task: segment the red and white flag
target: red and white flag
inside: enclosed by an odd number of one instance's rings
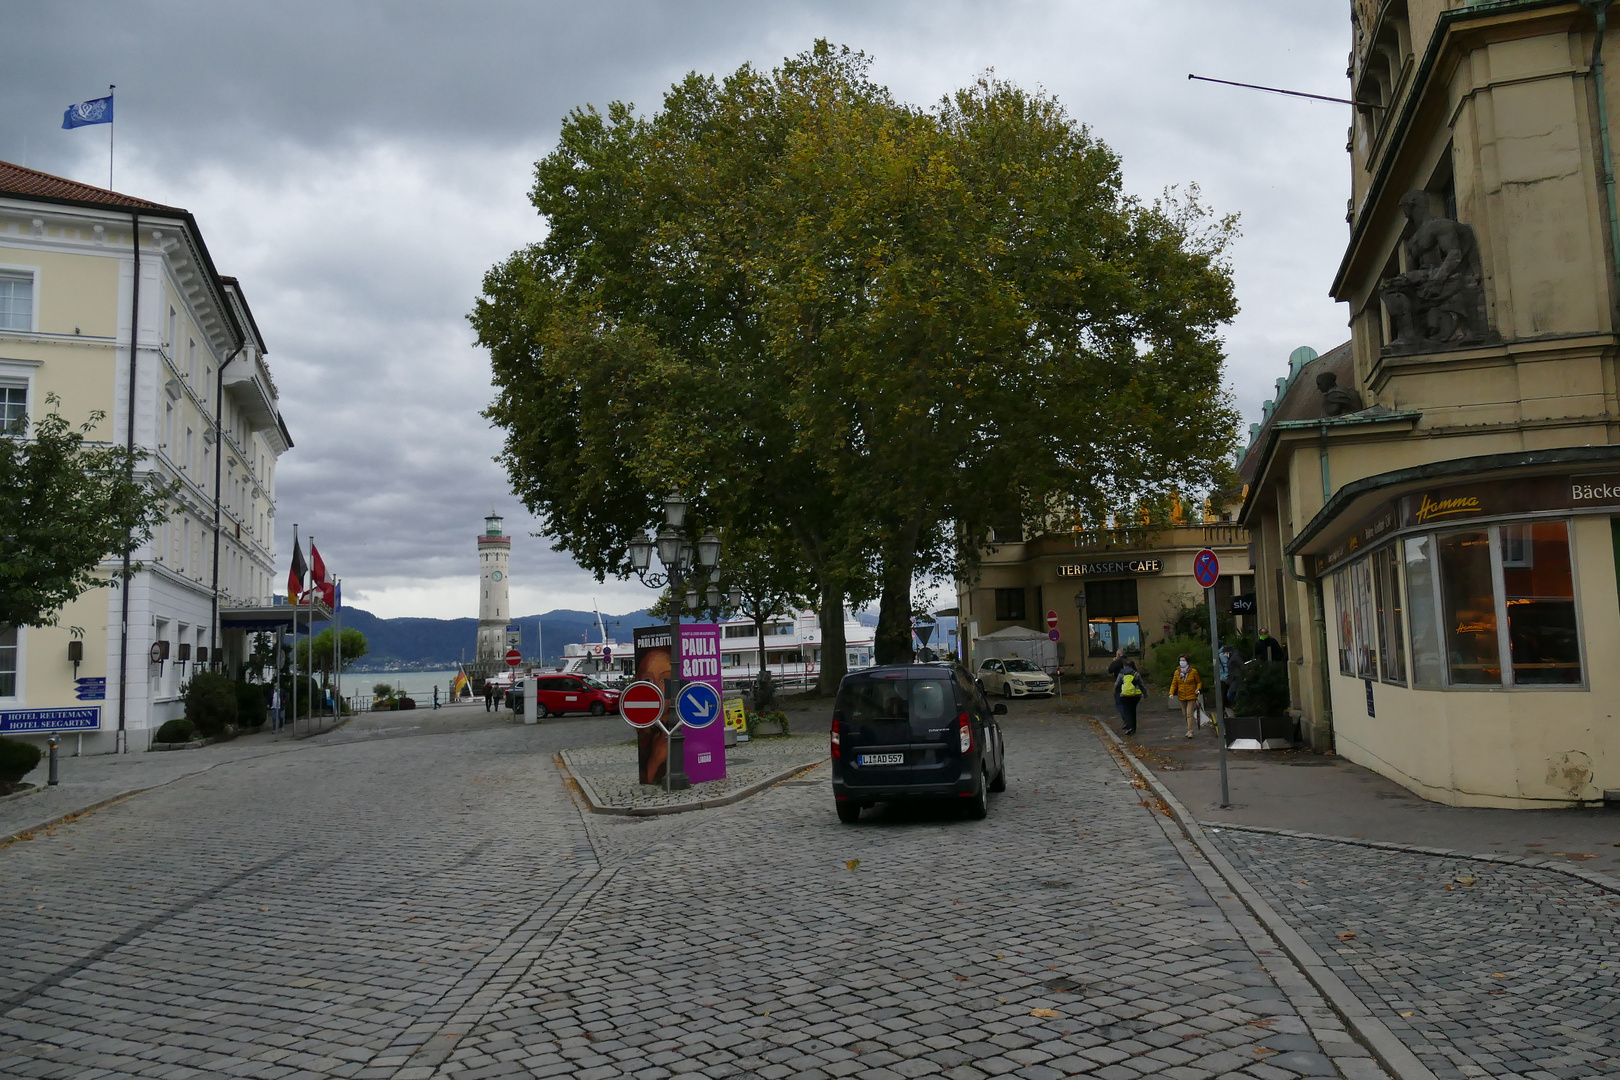
[[[311,544],[311,592],[319,596],[324,604],[329,608],[333,606],[335,601],[333,582],[329,580],[324,562],[312,539]]]

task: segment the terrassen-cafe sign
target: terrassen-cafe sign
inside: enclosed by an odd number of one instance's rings
[[[1399,529],[1443,527],[1449,523],[1523,513],[1594,510],[1620,508],[1620,473],[1581,476],[1549,476],[1466,484],[1410,493],[1387,502],[1365,518],[1328,551],[1315,557],[1318,575],[1372,546],[1386,535]]]
[[[1113,576],[1135,574],[1150,574],[1162,572],[1162,561],[1154,558],[1127,558],[1117,560],[1062,564],[1056,567],[1057,577]]]

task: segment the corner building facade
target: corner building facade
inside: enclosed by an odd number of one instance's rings
[[[98,410],[105,415],[88,437],[127,446],[143,454],[136,476],[178,490],[167,521],[133,556],[141,568],[125,586],[93,589],[65,607],[55,628],[0,627],[0,734],[27,736],[59,731],[81,737],[85,752],[144,749],[157,726],[184,713],[180,687],[202,666],[240,670],[247,648],[245,631],[221,628],[220,610],[270,606],[275,588],[275,479],[278,460],[291,446],[259,332],[238,281],[218,273],[190,212],[0,162],[0,419],[43,416],[53,394],[63,417],[77,427]],[[121,560],[106,560],[97,571],[105,579],[121,568]]]
[[[1350,241],[1330,291],[1350,307],[1351,340],[1321,357],[1296,354],[1241,463],[1248,488],[1240,520],[1254,534],[1260,620],[1288,625],[1295,702],[1309,741],[1382,773],[1424,797],[1453,804],[1529,808],[1590,804],[1620,786],[1620,579],[1620,374],[1616,370],[1616,252],[1620,243],[1604,140],[1620,106],[1613,77],[1599,93],[1595,15],[1580,3],[1542,0],[1467,4],[1434,0],[1357,0],[1353,5]]]

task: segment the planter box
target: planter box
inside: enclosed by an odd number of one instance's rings
[[[778,721],[761,720],[756,722],[753,727],[749,737],[778,736],[785,734],[782,723]]]
[[[1263,743],[1270,739],[1281,739],[1292,743],[1296,742],[1296,721],[1292,716],[1242,717],[1229,716],[1225,719],[1227,744],[1239,739],[1250,739]]]

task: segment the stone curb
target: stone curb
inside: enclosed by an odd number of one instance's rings
[[[807,763],[797,764],[736,791],[724,795],[674,806],[632,807],[607,805],[588,780],[574,766],[568,749],[559,752],[557,756],[567,776],[577,784],[589,811],[597,814],[623,816],[660,816],[721,807],[737,802],[785,780],[822,764],[826,757]]]
[[[1372,1051],[1379,1063],[1397,1080],[1439,1080],[1391,1030],[1334,973],[1319,954],[1296,932],[1222,855],[1206,842],[1200,825],[1168,789],[1106,723],[1089,718],[1168,807],[1188,839],[1292,959],[1359,1040]]]
[[[355,717],[351,714],[329,728],[324,728],[320,730],[305,733],[301,735],[295,734],[290,737],[295,741],[301,741],[310,738],[331,733],[341,729]]]
[[[1620,882],[1606,874],[1568,865],[1551,859],[1528,856],[1510,856],[1493,853],[1479,853],[1410,844],[1369,840],[1356,837],[1344,837],[1259,826],[1218,822],[1199,822],[1203,829],[1217,832],[1225,830],[1257,833],[1355,846],[1381,850],[1519,866],[1550,871],[1575,877],[1613,893],[1620,894]]]
[[[0,803],[14,801],[31,795],[35,795],[45,790],[45,786],[41,785],[33,785],[24,790],[18,791],[4,796],[0,796]]]
[[[151,790],[166,785],[162,784],[153,787],[138,788],[123,792],[89,805],[69,811],[49,820],[32,825],[6,836],[0,836],[0,850],[16,841],[31,837],[35,833],[48,829]]]

